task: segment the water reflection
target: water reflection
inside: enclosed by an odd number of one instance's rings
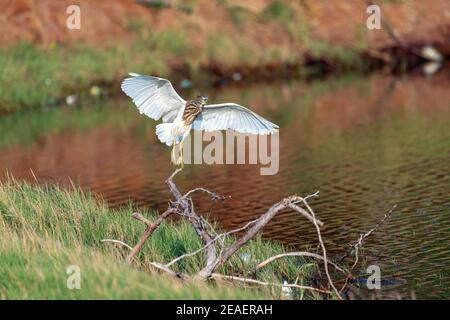
[[[229,88],[209,94],[212,101],[238,101],[280,125],[280,172],[274,176],[259,176],[259,167],[246,165],[187,166],[176,179],[181,189],[203,186],[232,197],[223,204],[213,203],[199,195],[197,210],[218,220],[226,228],[237,226],[257,216],[275,202],[292,193],[308,194],[320,189],[320,197],[312,203],[325,226],[323,233],[331,252],[337,252],[375,224],[394,203],[398,203],[398,209],[386,226],[372,236],[366,245],[367,262],[380,265],[383,278],[392,280],[384,286],[386,290],[392,287],[408,296],[413,292],[419,298],[448,298],[449,277],[448,273],[450,224],[450,82],[449,73],[441,72],[432,77],[410,76],[398,79],[378,74],[367,78],[350,76],[311,83],[290,82],[241,88]],[[1,137],[0,169],[9,171],[17,178],[32,179],[30,168],[40,180],[67,184],[70,178],[87,189],[101,194],[114,207],[131,201],[157,209],[164,209],[169,196],[163,181],[172,171],[168,148],[156,142],[152,121],[140,116],[127,100],[108,102],[100,108],[88,106],[81,110],[51,110],[49,125],[44,116],[26,114],[0,119]],[[316,244],[314,230],[294,212],[285,211],[265,228],[265,236],[297,248]],[[390,297],[391,291],[382,291],[381,296]],[[92,113],[95,120],[85,121]]]

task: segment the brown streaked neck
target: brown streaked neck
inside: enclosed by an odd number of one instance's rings
[[[186,125],[191,125],[197,116],[201,113],[203,109],[203,105],[205,104],[204,100],[201,96],[197,98],[192,100],[187,101],[185,107],[182,118]]]

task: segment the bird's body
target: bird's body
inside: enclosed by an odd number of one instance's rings
[[[195,99],[186,101],[177,94],[168,80],[161,78],[130,73],[131,77],[124,80],[121,87],[126,94],[131,97],[140,111],[155,120],[163,119],[163,123],[156,125],[156,133],[160,141],[172,147],[172,162],[176,164],[182,164],[182,142],[189,134],[192,128],[205,131],[212,131],[232,129],[242,133],[261,134],[270,134],[278,131],[278,126],[270,122],[244,107],[233,103],[214,104],[206,105],[207,97],[199,96]],[[175,156],[175,148],[179,143],[179,156]]]
[[[194,100],[187,101],[184,108],[180,108],[180,110],[177,116],[172,124],[172,137],[174,137],[175,143],[178,143],[186,138],[190,131],[193,123],[196,118],[203,110],[203,106],[206,102],[204,97],[200,97]]]

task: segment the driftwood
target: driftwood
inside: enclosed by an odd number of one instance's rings
[[[176,169],[166,182],[175,200],[169,203],[169,208],[153,222],[149,221],[139,213],[134,213],[131,217],[143,223],[146,227],[137,244],[133,248],[120,240],[106,239],[101,241],[116,243],[128,248],[130,252],[126,259],[128,263],[132,262],[147,240],[165,219],[174,214],[188,220],[203,244],[201,248],[177,257],[168,263],[150,262],[151,266],[174,277],[181,279],[195,278],[202,281],[212,279],[226,281],[235,281],[263,286],[277,286],[285,288],[295,288],[327,294],[333,293],[341,300],[341,292],[352,277],[351,271],[358,261],[358,250],[362,245],[363,240],[382,225],[390,216],[395,207],[394,206],[375,227],[365,234],[361,235],[359,239],[341,259],[339,263],[354,252],[356,257],[355,262],[350,270],[348,270],[327,258],[327,252],[322,237],[320,228],[325,224],[318,219],[308,203],[309,198],[318,196],[318,192],[304,197],[293,195],[285,198],[273,205],[257,219],[248,222],[239,228],[219,234],[214,229],[209,222],[195,212],[194,206],[191,196],[198,191],[208,194],[212,200],[224,200],[228,198],[203,188],[194,188],[183,195],[172,180],[182,169]],[[224,275],[215,272],[226,262],[243,246],[253,239],[276,214],[284,209],[290,209],[295,211],[314,225],[322,251],[322,255],[309,252],[289,252],[270,257],[264,261],[260,262],[246,278],[238,276]],[[279,259],[292,256],[313,258],[323,263],[326,279],[330,289],[325,289],[286,283],[271,283],[254,279],[258,270]],[[176,272],[170,268],[184,258],[196,255],[206,251],[206,264],[197,274],[191,275]],[[345,285],[338,291],[328,269],[329,264],[338,272],[345,275]],[[224,238],[239,232],[244,232],[231,245],[226,246]]]

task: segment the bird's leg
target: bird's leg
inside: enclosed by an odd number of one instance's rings
[[[171,157],[171,162],[172,164],[176,165],[176,159],[175,154],[176,146],[176,142],[175,138],[172,145],[173,147],[172,146]]]
[[[183,156],[184,158],[183,151],[183,139],[180,143],[179,148],[180,146],[179,159],[178,164],[180,164],[182,169],[184,166],[184,161]]]

